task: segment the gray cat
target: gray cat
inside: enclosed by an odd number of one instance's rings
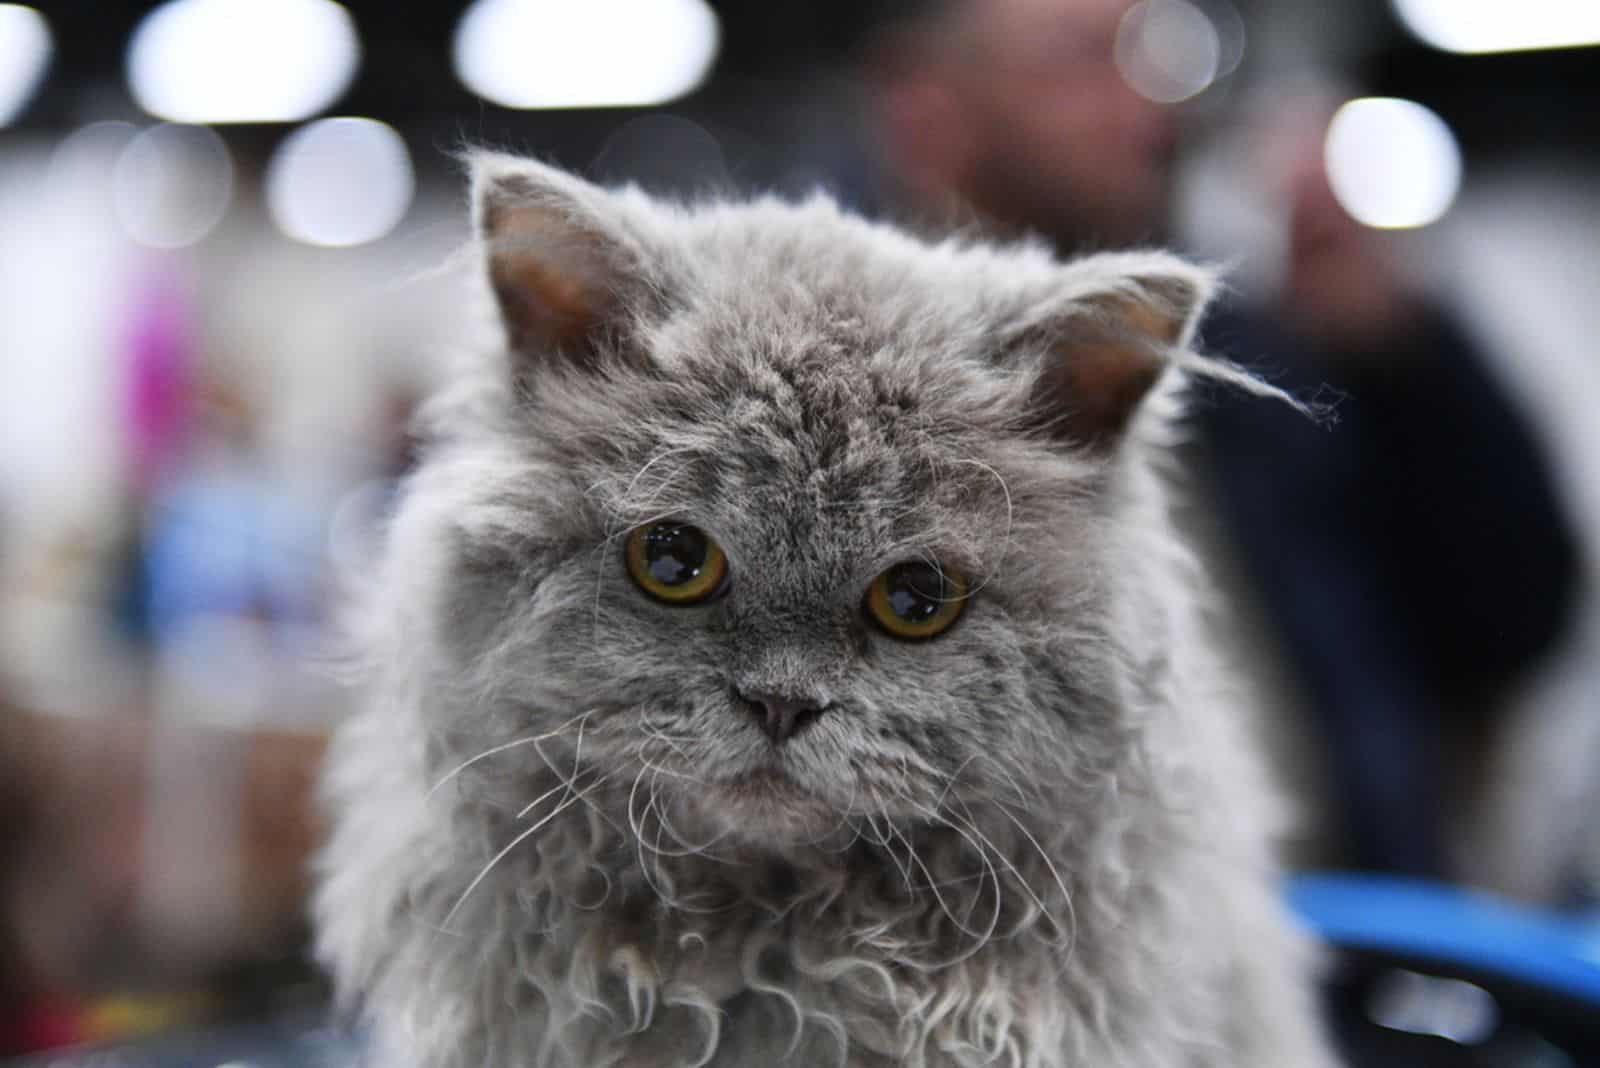
[[[1172,531],[1160,467],[1184,377],[1200,374],[1267,389],[1187,348],[1211,278],[1166,253],[1102,254],[1062,265],[1037,247],[924,241],[843,214],[826,199],[680,207],[593,186],[533,162],[486,154],[473,160],[475,216],[507,342],[432,409],[433,443],[406,493],[357,625],[365,701],[336,739],[325,784],[334,819],[316,901],[320,954],[371,1021],[381,1068],[769,1066],[1330,1066],[1308,994],[1309,955],[1279,910],[1268,844],[1281,816],[1205,634],[1201,576]]]

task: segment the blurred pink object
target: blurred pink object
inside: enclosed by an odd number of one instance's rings
[[[125,404],[126,440],[132,485],[139,490],[147,490],[180,453],[193,415],[191,397],[193,355],[197,342],[189,293],[173,264],[167,258],[150,258],[135,281],[134,295],[123,343],[127,368]]]

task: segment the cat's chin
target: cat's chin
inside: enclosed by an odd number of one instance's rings
[[[836,808],[796,781],[795,777],[779,764],[766,763],[709,783],[695,801],[703,816],[724,834],[757,842],[779,840],[784,844],[813,841],[840,827],[842,820]]]

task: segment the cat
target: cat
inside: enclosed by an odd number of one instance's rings
[[[1201,375],[1272,391],[1189,346],[1214,282],[1208,271],[1161,251],[1102,253],[1062,264],[1040,247],[953,238],[934,243],[846,214],[828,199],[668,204],[635,189],[606,190],[534,161],[483,152],[472,159],[474,220],[503,339],[429,409],[430,442],[393,518],[385,556],[357,612],[363,704],[335,737],[323,786],[332,824],[314,904],[319,950],[346,1002],[366,1014],[381,1068],[666,1068],[670,1066],[1296,1066],[1331,1066],[1309,993],[1314,956],[1280,910],[1269,843],[1281,815],[1247,735],[1236,690],[1209,647],[1204,578],[1172,529],[1166,466],[1186,379]]]

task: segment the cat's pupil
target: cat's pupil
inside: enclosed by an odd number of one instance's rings
[[[913,624],[925,623],[938,613],[944,599],[944,577],[939,570],[925,563],[909,562],[894,566],[885,577],[885,592],[890,609],[900,619]]]
[[[691,525],[675,523],[658,523],[645,534],[643,549],[644,562],[653,580],[667,587],[680,586],[698,577],[708,558],[708,541],[703,532]]]

